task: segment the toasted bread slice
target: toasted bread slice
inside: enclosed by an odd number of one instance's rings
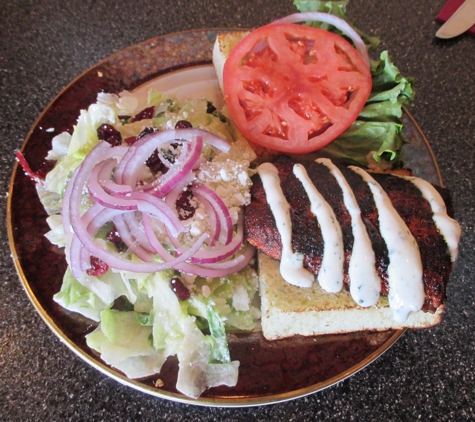
[[[366,330],[381,331],[406,327],[411,328],[424,328],[436,325],[441,322],[444,309],[444,305],[440,306],[434,314],[421,311],[411,313],[403,325],[398,324],[394,319],[386,297],[381,297],[376,305],[368,308],[364,308],[356,304],[348,291],[344,290],[338,293],[326,293],[316,281],[311,288],[302,288],[289,284],[281,277],[279,269],[279,262],[262,253],[258,253],[259,273],[263,333],[266,339],[274,340],[295,335],[310,336],[314,335],[343,333]]]
[[[221,92],[224,92],[223,87],[223,73],[224,65],[232,49],[250,32],[242,31],[240,32],[236,32],[222,33],[217,35],[213,50],[212,59]]]

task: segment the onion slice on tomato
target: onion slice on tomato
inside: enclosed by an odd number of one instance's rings
[[[330,24],[341,31],[344,35],[348,36],[353,42],[357,51],[359,52],[369,68],[370,66],[370,60],[366,46],[357,32],[344,20],[332,14],[320,12],[303,12],[301,13],[295,13],[273,21],[272,24],[287,23],[296,23],[308,21],[317,21]]]

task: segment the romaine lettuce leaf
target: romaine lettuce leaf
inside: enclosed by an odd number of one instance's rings
[[[369,161],[373,160],[378,163],[384,158],[389,161],[392,168],[401,167],[402,147],[407,141],[402,132],[402,106],[409,103],[414,98],[413,79],[404,77],[392,62],[387,51],[382,51],[379,60],[372,61],[371,66],[372,84],[372,91],[365,106],[355,122],[340,136],[320,151],[319,155],[335,158],[341,158],[366,167],[369,165]],[[347,21],[346,11],[347,1],[294,0],[295,5],[299,11],[305,12],[309,11],[331,13]],[[369,49],[377,47],[379,40],[364,34],[352,25],[362,38]],[[329,30],[341,35],[341,33],[331,26],[317,22],[308,22],[307,24]]]
[[[402,125],[394,122],[363,121],[358,119],[353,125],[339,137],[325,148],[321,150],[322,155],[341,159],[364,166],[368,166],[368,153],[379,163],[383,154],[386,161],[392,161],[394,165],[400,157],[402,145],[406,142],[402,134]]]

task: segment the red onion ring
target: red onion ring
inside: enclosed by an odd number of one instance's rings
[[[200,200],[209,202],[215,211],[219,220],[221,224],[221,231],[219,239],[221,244],[226,245],[230,243],[232,238],[232,219],[228,209],[218,194],[211,189],[205,186],[201,185],[193,185],[191,189],[194,195]]]
[[[137,202],[125,197],[119,197],[111,195],[105,191],[101,183],[100,175],[104,175],[107,171],[110,175],[117,162],[113,159],[108,159],[96,165],[90,174],[88,181],[88,188],[89,194],[94,200],[96,202],[106,207],[121,210],[133,211],[138,209]]]
[[[133,253],[144,262],[151,262],[153,258],[153,255],[142,247],[141,243],[134,237],[130,230],[130,229],[125,220],[125,214],[121,214],[113,218],[112,222],[113,221],[116,228],[122,241],[132,253]]]
[[[154,180],[152,183],[141,186],[143,191],[152,192],[157,197],[161,198],[168,194],[172,188],[190,172],[191,172],[194,166],[201,154],[203,142],[201,137],[197,137],[195,142],[183,145],[182,153],[180,155],[175,161],[174,166],[158,179]]]
[[[364,60],[368,67],[370,67],[370,60],[366,46],[357,32],[344,20],[332,14],[320,12],[303,12],[289,15],[283,18],[273,21],[272,24],[289,23],[296,23],[308,21],[315,21],[324,22],[332,25],[339,30],[345,35],[349,37],[353,42],[357,51],[358,51]]]

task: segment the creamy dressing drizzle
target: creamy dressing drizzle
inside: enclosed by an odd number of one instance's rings
[[[343,279],[344,275],[343,270],[344,255],[343,240],[341,228],[331,207],[317,189],[308,176],[306,169],[300,164],[295,164],[293,168],[294,175],[299,179],[310,201],[311,209],[317,220],[321,231],[324,244],[324,251],[321,266],[318,273],[317,279],[321,287],[326,291],[330,293],[336,293],[340,291],[343,286]]]
[[[422,195],[429,203],[432,209],[434,222],[447,243],[452,262],[456,261],[458,254],[458,246],[461,235],[461,228],[458,222],[449,216],[448,216],[445,204],[439,192],[428,182],[420,178],[405,176],[399,176],[412,182],[420,191]]]
[[[422,308],[425,296],[422,278],[423,272],[419,248],[416,241],[410,232],[407,226],[394,208],[388,196],[377,182],[365,171],[359,167],[350,166],[349,168],[358,174],[368,185],[372,193],[378,212],[379,217],[380,232],[387,246],[389,259],[388,274],[389,293],[388,297],[394,320],[401,323],[406,320],[410,312],[418,311]]]
[[[267,200],[275,219],[278,231],[281,237],[282,247],[282,255],[280,265],[280,272],[285,281],[291,284],[301,287],[311,287],[314,280],[314,275],[303,267],[303,256],[293,252],[291,243],[292,231],[292,226],[290,214],[290,207],[281,189],[278,170],[272,163],[263,163],[258,167],[257,171],[262,181]]]
[[[348,269],[350,284],[350,293],[354,301],[361,306],[366,307],[375,305],[379,299],[381,288],[381,280],[376,270],[375,259],[375,255],[370,238],[361,217],[361,212],[353,192],[347,181],[339,169],[329,159],[321,158],[315,162],[325,165],[336,180],[342,191],[344,204],[351,218],[351,223],[354,239],[353,247]]]
[[[422,278],[423,271],[419,248],[416,241],[403,220],[393,206],[387,194],[371,175],[359,167],[349,166],[349,168],[359,175],[370,188],[378,213],[380,232],[387,246],[389,259],[388,274],[389,292],[388,299],[395,320],[401,324],[406,320],[410,312],[416,312],[422,308],[425,296]],[[381,288],[381,280],[376,270],[374,251],[367,231],[361,217],[361,211],[351,188],[340,170],[328,159],[317,159],[316,162],[327,167],[339,185],[343,193],[343,202],[350,215],[354,241],[349,267],[350,291],[353,299],[361,306],[371,306],[377,303]],[[339,292],[342,286],[344,274],[343,269],[344,254],[341,228],[331,207],[325,200],[311,181],[304,166],[296,164],[293,169],[294,174],[301,182],[309,198],[312,212],[316,217],[322,232],[324,244],[324,252],[318,280],[323,289],[329,292]],[[263,163],[257,170],[262,180],[267,200],[276,221],[276,225],[282,240],[282,257],[280,265],[281,276],[289,283],[302,287],[310,287],[314,280],[314,275],[303,267],[303,256],[291,250],[292,223],[290,216],[290,207],[281,189],[278,170],[273,164]],[[461,232],[460,225],[453,219],[447,215],[445,203],[436,189],[429,183],[416,177],[398,176],[410,181],[420,190],[422,195],[429,203],[432,209],[434,222],[447,243],[452,261],[456,260]]]

